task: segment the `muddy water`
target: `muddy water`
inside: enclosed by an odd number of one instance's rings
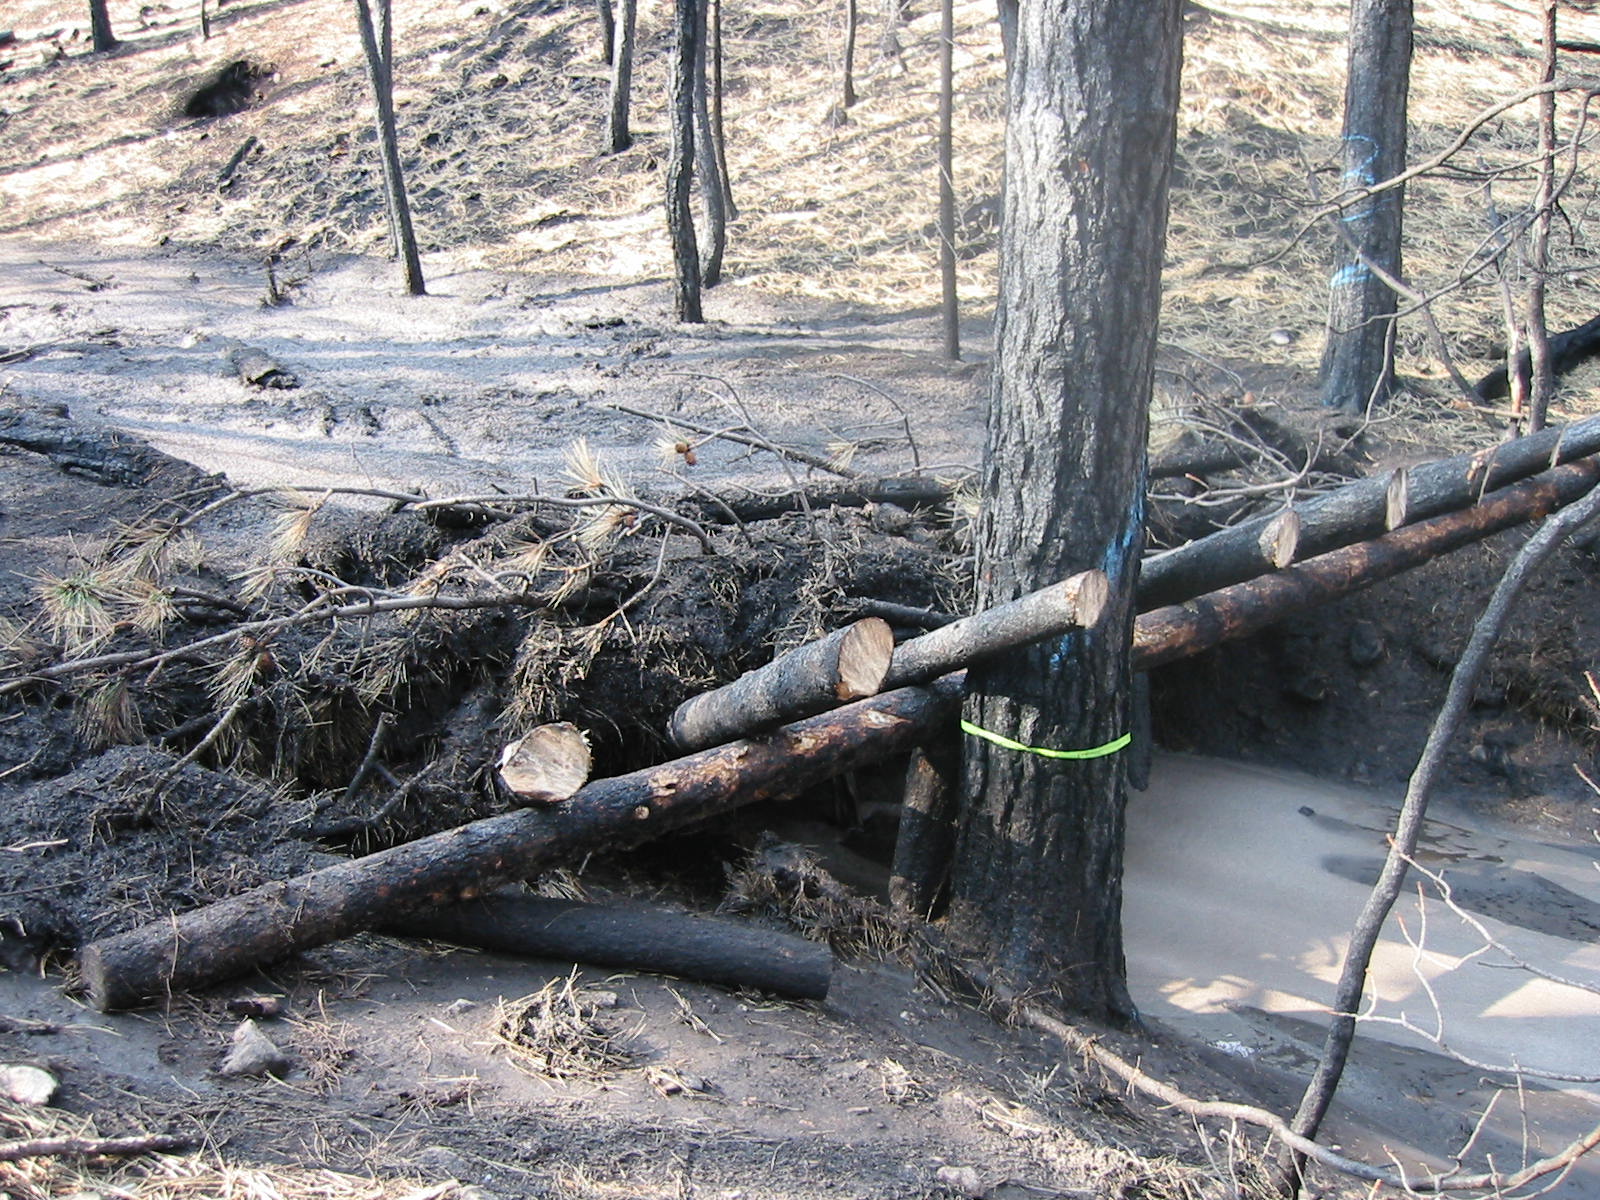
[[[1381,861],[1400,798],[1257,767],[1175,756],[1158,761],[1151,788],[1130,801],[1125,912],[1129,975],[1135,998],[1145,1016],[1202,1042],[1214,1060],[1282,1109],[1291,1107],[1317,1050],[1352,923]],[[1370,975],[1371,1018],[1363,1021],[1343,1113],[1333,1132],[1353,1147],[1456,1151],[1497,1089],[1486,1072],[1447,1057],[1426,1034],[1439,1035],[1462,1058],[1600,1077],[1600,995],[1504,967],[1505,956],[1485,948],[1483,937],[1440,902],[1433,888],[1420,900],[1414,886],[1391,917]],[[1417,860],[1446,877],[1457,900],[1495,938],[1547,972],[1600,987],[1600,877],[1594,847],[1551,842],[1440,807],[1428,824]],[[1524,1117],[1538,1157],[1600,1122],[1600,1084],[1566,1082],[1499,1097],[1480,1143],[1502,1166],[1520,1161]],[[1557,1195],[1600,1196],[1600,1168],[1589,1166]]]

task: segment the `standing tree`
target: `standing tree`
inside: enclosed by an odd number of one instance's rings
[[[425,285],[396,142],[391,69],[374,23],[368,0],[355,0],[358,29],[362,43],[375,104],[377,129],[391,231],[396,240],[395,252],[402,261],[408,294],[425,295]],[[391,28],[390,0],[379,0],[381,21],[386,30]]]
[[[694,100],[696,124],[696,171],[706,215],[707,248],[701,273],[702,285],[708,289],[720,282],[726,242],[727,210],[726,205],[727,189],[721,174],[722,164],[718,151],[708,79],[708,47],[709,43],[708,0],[702,0],[699,4],[694,85]]]
[[[698,14],[703,0],[674,0],[674,50],[671,71],[669,114],[672,134],[667,171],[667,221],[673,252],[676,279],[675,308],[680,322],[702,323],[700,260],[693,222],[692,197],[695,151],[695,82],[699,35],[702,23]]]
[[[616,21],[610,0],[595,0],[599,27],[601,46],[601,61],[607,65],[612,65],[614,61],[615,33]]]
[[[842,58],[843,62],[841,100],[841,108],[848,109],[858,101],[854,83],[854,66],[858,27],[858,0],[845,0],[845,15]]]
[[[965,782],[950,907],[953,932],[1022,988],[1052,986],[1075,1011],[1103,1018],[1127,1018],[1133,1010],[1126,989],[1120,914],[1125,785],[1123,755],[1129,716],[1129,652],[1142,531],[1146,440],[1180,72],[1183,0],[1022,0],[1008,90],[1005,195],[995,362],[979,526],[978,606],[989,607],[1092,566],[1107,572],[1113,595],[1097,629],[1005,656],[969,674]]]
[[[107,9],[107,0],[89,0],[89,5],[92,45],[93,52],[103,52],[116,47],[119,43],[113,33]]]
[[[1342,192],[1355,195],[1340,218],[1348,236],[1339,242],[1330,287],[1327,334],[1321,365],[1322,400],[1325,406],[1360,412],[1387,394],[1393,382],[1393,320],[1396,309],[1395,293],[1373,271],[1375,265],[1392,278],[1402,278],[1401,247],[1403,188],[1395,187],[1371,196],[1363,190],[1404,170],[1407,151],[1407,111],[1413,28],[1412,0],[1351,0],[1348,63],[1342,143]]]
[[[612,69],[607,135],[607,145],[610,153],[620,153],[631,147],[632,143],[629,118],[637,21],[637,0],[620,0],[615,25],[615,46],[610,58]]]
[[[938,223],[940,250],[941,302],[944,354],[951,362],[961,359],[957,286],[955,199],[953,176],[953,47],[954,35],[953,0],[941,0],[941,25],[939,51],[939,90],[936,153],[939,178]]]

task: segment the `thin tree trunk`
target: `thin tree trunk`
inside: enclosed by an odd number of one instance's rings
[[[1129,723],[1129,655],[1144,506],[1144,466],[1182,41],[1182,0],[1023,0],[1007,101],[1006,182],[994,375],[978,531],[978,608],[988,608],[1093,566],[1109,576],[1110,600],[1098,626],[999,657],[969,671],[963,800],[949,919],[954,933],[1020,986],[1056,989],[1071,1009],[1102,1018],[1125,1019],[1134,1012],[1126,988],[1121,919],[1125,765],[1119,752]],[[1008,739],[997,744],[973,729]]]
[[[1538,432],[1544,425],[1554,390],[1554,369],[1545,311],[1546,280],[1549,258],[1549,238],[1554,201],[1556,99],[1554,92],[1547,92],[1538,99],[1540,154],[1533,220],[1529,233],[1529,279],[1526,303],[1526,331],[1530,368],[1527,431]],[[1543,10],[1541,83],[1553,82],[1557,64],[1557,8],[1555,0],[1545,0]]]
[[[1374,196],[1360,196],[1340,215],[1360,253],[1341,243],[1336,248],[1335,269],[1331,279],[1327,334],[1321,365],[1322,398],[1325,406],[1360,412],[1391,391],[1393,372],[1392,327],[1396,304],[1394,293],[1367,267],[1363,257],[1400,279],[1403,188],[1393,188]],[[1399,173],[1406,165],[1408,92],[1412,43],[1412,0],[1352,0],[1343,138],[1343,191],[1358,190]]]
[[[632,139],[629,124],[634,53],[637,19],[637,0],[619,0],[618,19],[616,23],[616,45],[611,61],[613,67],[607,137],[608,152],[621,153],[631,147]]]
[[[375,15],[378,47],[380,51],[388,94],[392,97],[393,75],[393,0],[377,0]],[[385,186],[385,207],[389,230],[390,258],[400,260],[402,240],[400,218],[392,189]]]
[[[733,196],[727,158],[723,107],[724,95],[724,64],[722,26],[722,0],[711,0],[711,58],[712,70],[710,100],[712,119],[712,132],[721,182],[723,187],[726,216],[729,221],[736,220],[739,215]]]
[[[694,79],[699,25],[698,11],[701,0],[674,0],[675,41],[671,71],[670,114],[672,136],[667,175],[667,221],[673,249],[676,280],[676,313],[680,322],[702,323],[700,260],[692,214],[692,190],[695,153],[695,126]]]
[[[1401,890],[1422,832],[1429,802],[1448,747],[1464,719],[1483,672],[1525,584],[1565,536],[1600,513],[1600,488],[1549,519],[1525,544],[1500,581],[1453,672],[1447,694],[1409,782],[1383,868],[1354,925],[1336,989],[1332,1017],[1319,1062],[1290,1126],[1294,1133],[1314,1139],[1334,1097],[1353,1042],[1370,962],[1385,922]],[[1290,1196],[1298,1192],[1305,1156],[1287,1151],[1279,1161],[1279,1190]]]
[[[858,101],[853,78],[858,25],[858,0],[845,0],[845,24],[844,28],[841,106],[846,109],[851,107]]]
[[[211,35],[211,29],[208,8],[208,0],[200,0],[199,19],[202,41],[208,41]]]
[[[403,265],[407,292],[415,297],[425,294],[425,285],[397,147],[392,92],[392,81],[377,34],[368,0],[355,0],[358,27],[368,67],[369,80],[374,97],[378,135],[386,189],[394,217],[398,236],[396,248]],[[379,0],[380,8],[387,6],[390,0]]]
[[[608,65],[614,64],[614,55],[616,23],[610,0],[595,0],[600,33],[601,51],[601,61]]]
[[[115,48],[119,43],[113,32],[107,9],[107,0],[89,0],[92,47],[94,52],[103,52]]]
[[[960,361],[961,356],[955,244],[955,197],[953,179],[953,0],[941,0],[941,25],[939,55],[939,85],[937,155],[939,179],[938,197],[943,348],[944,356],[951,361]]]
[[[721,176],[709,97],[708,30],[709,0],[697,0],[698,22],[694,79],[694,101],[696,125],[696,170],[699,177],[701,197],[705,208],[708,246],[701,271],[702,286],[709,289],[720,282],[727,235],[726,188]]]

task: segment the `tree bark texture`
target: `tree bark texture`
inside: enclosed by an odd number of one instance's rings
[[[611,59],[612,71],[607,136],[607,145],[610,153],[621,153],[631,147],[630,112],[634,53],[637,23],[637,0],[619,0],[616,23],[616,45]]]
[[[937,142],[939,256],[941,284],[941,311],[944,357],[951,361],[959,361],[961,356],[957,284],[955,195],[953,177],[953,51],[954,31],[953,0],[941,0],[941,22],[939,48],[939,89]]]
[[[1326,553],[1285,570],[1208,593],[1186,603],[1143,613],[1136,623],[1133,658],[1136,670],[1149,670],[1198,653],[1226,640],[1249,636],[1289,614],[1331,600],[1423,564],[1440,555],[1524,522],[1539,519],[1585,495],[1600,479],[1600,460],[1593,457],[1570,463],[1491,494],[1480,503]]]
[[[404,918],[409,913],[475,898],[494,887],[529,876],[598,848],[623,848],[750,802],[791,798],[829,778],[920,744],[953,716],[956,692],[946,688],[904,689],[791,725],[760,741],[737,742],[627,775],[592,782],[564,804],[503,814],[245,893],[92,943],[79,959],[91,1003],[101,1010],[125,1008],[238,975],[261,963]]]
[[[1023,0],[1009,74],[1005,197],[994,375],[978,531],[978,608],[989,608],[1090,568],[1108,576],[1110,600],[1100,623],[972,668],[966,716],[972,724],[1026,745],[1060,751],[1105,747],[1129,729],[1129,656],[1144,507],[1144,465],[1181,56],[1181,0]],[[1125,985],[1121,925],[1124,765],[1119,754],[1068,760],[1048,758],[969,737],[950,914],[958,934],[1021,987],[1058,987],[1068,1007],[1093,1016],[1119,1018],[1133,1012]]]
[[[1555,370],[1546,317],[1546,280],[1549,267],[1549,242],[1554,206],[1556,93],[1547,91],[1537,99],[1540,152],[1532,222],[1528,232],[1528,280],[1525,311],[1525,331],[1529,355],[1529,404],[1527,430],[1534,433],[1543,428],[1554,391]],[[1555,78],[1557,62],[1557,0],[1543,0],[1541,18],[1541,83],[1550,84]]]
[[[1408,468],[1404,477],[1402,513],[1390,512],[1396,501],[1393,479],[1380,477],[1365,478],[1297,507],[1300,520],[1297,555],[1305,559],[1382,533],[1391,527],[1467,507],[1489,492],[1553,466],[1600,452],[1600,415],[1482,450]],[[1273,569],[1262,543],[1262,534],[1273,517],[1261,517],[1224,530],[1144,563],[1140,580],[1139,605],[1141,610],[1179,602]]]
[[[677,319],[687,323],[702,323],[700,258],[693,221],[692,192],[695,155],[695,73],[701,0],[674,0],[674,49],[671,70],[669,113],[672,134],[667,171],[667,218],[675,266]]]
[[[1366,266],[1365,257],[1393,276],[1401,277],[1401,238],[1404,189],[1399,187],[1356,199],[1340,215],[1360,254],[1340,240],[1330,286],[1327,334],[1321,366],[1323,405],[1358,412],[1386,394],[1392,384],[1394,293]],[[1348,63],[1342,143],[1343,192],[1363,188],[1400,173],[1406,167],[1408,90],[1412,47],[1412,0],[1351,0]]]
[[[93,52],[102,52],[115,48],[119,43],[113,32],[108,13],[107,0],[89,0],[89,5],[92,45]]]
[[[737,220],[739,212],[732,193],[730,172],[727,159],[724,114],[724,48],[722,30],[722,0],[709,0],[711,13],[710,36],[711,63],[710,100],[712,135],[724,196],[725,215],[728,220]]]
[[[655,909],[607,905],[532,896],[495,896],[413,914],[388,926],[387,932],[439,940],[522,956],[655,972],[737,988],[748,987],[800,999],[824,999],[829,988],[833,959],[827,945],[741,923]]]
[[[355,0],[358,28],[367,62],[369,81],[374,98],[378,138],[387,199],[397,237],[396,252],[402,263],[407,293],[414,296],[424,295],[426,289],[396,141],[396,127],[390,70],[378,40],[368,0]],[[387,4],[390,0],[379,0],[379,4]]]
[[[890,903],[897,912],[925,920],[931,918],[947,882],[954,840],[961,771],[959,743],[936,739],[912,752],[907,765],[899,829],[897,835],[889,887]]]
[[[782,722],[808,716],[877,693],[883,685],[894,650],[892,630],[884,620],[869,617],[788,652],[727,685],[684,701],[672,715],[667,733],[678,749],[688,752],[726,742]]]
[[[855,54],[858,31],[858,0],[845,0],[845,13],[842,54],[843,63],[841,97],[841,108],[848,109],[858,101],[854,83],[854,70]]]

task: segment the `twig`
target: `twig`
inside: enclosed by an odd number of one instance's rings
[[[858,473],[848,468],[844,468],[824,457],[796,448],[776,444],[754,432],[741,433],[736,430],[721,430],[677,416],[670,417],[610,400],[605,406],[620,412],[669,425],[677,425],[692,431],[768,451],[782,459],[791,459],[847,479],[858,479]]]
[[[350,781],[342,798],[347,802],[352,800],[373,768],[385,737],[396,721],[392,714],[385,712],[380,715],[375,725],[364,757]]]
[[[44,1137],[0,1144],[0,1162],[12,1162],[29,1158],[106,1155],[125,1155],[186,1150],[195,1147],[196,1138],[185,1135],[147,1134],[114,1138],[62,1137]]]

